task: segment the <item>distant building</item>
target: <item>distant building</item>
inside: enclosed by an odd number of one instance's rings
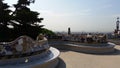
[[[71,30],[69,26],[68,31],[68,35],[71,35]]]
[[[119,22],[119,17],[117,17],[116,26],[115,33],[118,33],[119,31],[119,26],[120,20]]]
[[[114,30],[114,34],[116,38],[120,37],[120,33],[119,26],[120,20],[119,22],[119,17],[117,17],[116,25],[116,29]]]

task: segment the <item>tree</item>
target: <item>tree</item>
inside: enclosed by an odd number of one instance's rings
[[[11,6],[9,6],[5,3],[3,3],[3,0],[0,0],[0,26],[8,27],[6,26],[9,25],[10,22],[12,17],[11,18],[10,12],[11,14],[11,10],[7,9]]]
[[[18,0],[17,4],[14,4],[15,11],[12,11],[8,8],[11,7],[2,1],[4,0],[0,0],[0,41],[11,41],[22,35],[27,35],[35,39],[36,39],[37,35],[40,33],[52,34],[53,33],[49,30],[42,28],[44,25],[39,25],[43,19],[44,18],[39,18],[39,13],[35,11],[29,10],[31,9],[27,7],[30,5],[30,4],[35,2],[35,0]],[[13,27],[13,29],[12,29],[7,26],[12,25]]]
[[[42,28],[41,31],[43,34],[50,36],[55,35],[55,33],[51,30],[44,28]]]
[[[16,22],[14,23],[14,27],[16,31],[17,34],[18,32],[18,35],[26,35],[31,36],[35,38],[39,33],[39,29],[40,30],[42,26],[37,24],[41,23],[41,20],[43,20],[43,18],[39,18],[39,13],[35,11],[31,11],[30,8],[27,7],[31,4],[29,3],[34,3],[34,0],[18,0],[18,3],[13,6],[16,8],[16,9],[13,14],[14,18],[14,19]],[[16,23],[17,21],[19,23]]]
[[[5,38],[10,37],[9,33],[12,31],[8,28],[8,24],[9,26],[12,19],[12,15],[9,14],[13,11],[9,10],[9,7],[11,7],[2,1],[4,0],[0,0],[0,39],[7,39]]]

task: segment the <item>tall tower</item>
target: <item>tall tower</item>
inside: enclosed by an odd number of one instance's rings
[[[68,29],[68,35],[72,34],[71,33],[70,26]]]
[[[117,17],[116,25],[116,29],[117,33],[119,30],[119,26],[120,20],[119,22],[119,17]]]

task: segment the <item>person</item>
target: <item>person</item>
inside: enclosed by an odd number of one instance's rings
[[[107,43],[107,36],[105,35],[103,35],[102,41],[103,39],[102,43]]]
[[[43,34],[39,34],[37,37],[37,40],[43,40],[44,39],[44,35]]]
[[[87,36],[87,41],[88,43],[92,43],[93,42],[93,38],[91,34],[89,33]]]
[[[85,39],[82,35],[81,37],[81,42],[84,43],[85,41]]]

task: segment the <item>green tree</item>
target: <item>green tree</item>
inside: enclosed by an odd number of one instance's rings
[[[10,24],[9,23],[11,20],[11,14],[10,16],[11,10],[9,10],[9,7],[11,6],[9,6],[5,3],[3,3],[3,0],[0,0],[0,25],[2,25],[6,27],[8,27],[6,26]]]
[[[51,30],[45,28],[41,28],[41,32],[46,35],[51,36],[56,34]]]
[[[12,19],[12,15],[9,14],[13,11],[9,10],[9,7],[11,6],[7,5],[7,3],[2,2],[5,0],[0,0],[0,39],[4,39],[3,40],[7,38],[8,37],[10,37],[9,33],[12,31],[8,28],[8,24],[9,26]]]
[[[53,34],[53,32],[49,30],[42,28],[44,25],[40,25],[40,24],[43,19],[44,18],[39,18],[39,13],[35,11],[29,10],[31,9],[27,7],[31,5],[30,4],[35,2],[35,0],[18,0],[17,4],[14,4],[15,11],[13,12],[8,8],[11,7],[2,1],[4,0],[0,0],[0,41],[9,41],[13,40],[18,37],[22,35],[27,35],[35,39],[36,39],[37,35],[40,33],[46,34],[49,35]],[[7,26],[11,25],[15,28],[12,29]]]
[[[41,20],[43,20],[43,18],[39,18],[39,13],[35,11],[29,10],[31,9],[27,7],[31,4],[29,3],[34,3],[34,0],[18,0],[18,3],[13,6],[16,8],[16,9],[13,14],[14,18],[15,21],[19,23],[14,23],[14,27],[16,31],[15,32],[19,34],[17,35],[26,35],[30,36],[34,38],[38,35],[40,30],[42,26],[41,25],[37,25],[41,23]]]

